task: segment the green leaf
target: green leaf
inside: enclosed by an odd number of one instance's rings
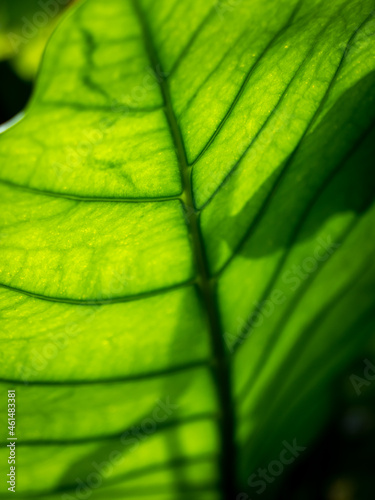
[[[223,0],[215,1],[87,0],[69,11],[48,45],[34,94],[23,118],[0,136],[1,221],[0,260],[2,339],[1,386],[16,390],[17,490],[18,498],[73,499],[143,498],[152,500],[246,498],[244,491],[255,492],[247,478],[279,457],[286,441],[306,448],[330,411],[330,395],[336,378],[360,350],[374,328],[375,177],[373,173],[375,105],[374,0],[350,1]],[[6,443],[6,396],[1,399],[2,440]],[[8,449],[2,448],[0,464],[4,476],[9,470]]]

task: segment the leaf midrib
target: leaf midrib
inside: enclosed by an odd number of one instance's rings
[[[214,361],[212,369],[221,413],[220,428],[221,443],[220,474],[223,498],[233,498],[235,494],[235,473],[234,414],[229,361],[222,332],[219,315],[216,305],[215,283],[211,281],[201,232],[199,224],[199,217],[194,206],[191,178],[191,170],[189,166],[181,132],[173,107],[167,80],[163,78],[159,83],[160,90],[165,104],[165,114],[176,151],[183,187],[182,200],[184,211],[189,217],[187,224],[189,229],[198,276],[198,286],[208,318],[211,341],[211,345]],[[133,8],[142,29],[145,48],[154,71],[163,70],[162,65],[154,46],[150,28],[138,0],[131,0]]]

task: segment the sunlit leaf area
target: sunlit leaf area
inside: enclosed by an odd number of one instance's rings
[[[0,499],[49,500],[373,500],[375,488],[375,29],[375,0],[2,0],[0,8],[0,405]]]

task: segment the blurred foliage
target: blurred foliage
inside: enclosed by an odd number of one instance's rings
[[[364,378],[365,359],[375,366],[375,342],[373,337],[359,358],[355,360],[337,381],[335,390],[332,395],[333,412],[326,426],[303,457],[284,479],[278,498],[282,500],[286,498],[290,500],[373,500],[375,488],[375,476],[374,472],[375,456],[375,381],[368,381],[358,390],[354,377]]]
[[[60,16],[69,0],[25,0],[2,0],[0,6],[0,61],[8,60],[16,73],[26,80],[32,80],[35,76],[46,44],[51,34],[59,20]]]

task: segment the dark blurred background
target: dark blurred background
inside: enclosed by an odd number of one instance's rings
[[[11,118],[24,108],[30,96],[46,43],[64,11],[75,0],[64,0],[61,5],[56,2],[40,2],[40,0],[0,0],[0,122],[3,123]]]
[[[261,495],[254,493],[252,500],[259,497],[285,500],[375,500],[375,380],[371,382],[364,378],[365,358],[375,365],[375,337],[364,349],[362,353],[336,382],[335,389],[332,393],[332,411],[330,419],[321,433],[302,455],[300,459],[277,479],[276,489]],[[32,16],[39,11],[38,0],[1,0],[0,11],[0,124],[9,120],[24,109],[31,94],[44,48],[63,11],[68,5],[55,12],[47,12],[40,17],[40,23],[44,25],[35,33],[22,19]]]
[[[374,500],[375,496],[375,380],[365,379],[366,359],[375,369],[375,342],[373,338],[368,346],[364,347],[363,352],[337,380],[332,395],[332,411],[331,416],[322,432],[301,456],[300,460],[283,482],[278,498],[293,500]],[[375,370],[370,370],[374,378]]]
[[[23,80],[14,71],[9,61],[0,61],[0,123],[4,123],[10,119],[23,109],[28,100],[29,97],[32,90],[32,82]]]

